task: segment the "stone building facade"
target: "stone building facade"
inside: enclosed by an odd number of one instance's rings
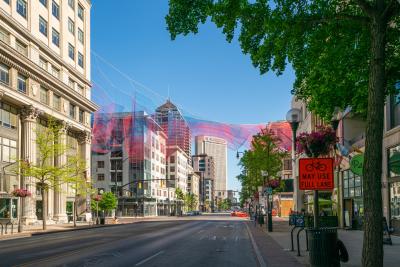
[[[34,178],[17,176],[12,167],[18,158],[34,163],[37,159],[36,134],[40,127],[45,127],[47,119],[52,118],[63,125],[60,141],[73,146],[76,153],[80,154],[87,164],[86,177],[90,177],[90,151],[91,135],[90,116],[98,107],[91,101],[90,62],[90,0],[62,1],[39,1],[11,0],[0,2],[0,140],[1,147],[0,152],[0,185],[0,218],[18,218],[18,209],[22,208],[22,218],[24,223],[31,224],[40,220],[43,214],[41,196]],[[67,220],[67,209],[75,199],[73,190],[66,184],[59,190],[48,190],[48,208],[47,212],[49,220],[56,222],[63,222]],[[33,195],[22,200],[12,197],[11,192],[18,188],[28,189]],[[54,159],[55,164],[61,164],[67,160],[67,154]],[[87,208],[84,202],[77,210],[81,212]]]

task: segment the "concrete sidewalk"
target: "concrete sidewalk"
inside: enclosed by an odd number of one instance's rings
[[[306,245],[305,230],[300,235],[300,248],[301,256],[297,257],[297,244],[296,235],[294,235],[294,252],[290,252],[291,245],[290,232],[292,227],[288,225],[288,221],[279,219],[278,221],[274,219],[273,226],[274,232],[266,234],[270,237],[293,256],[300,262],[305,265],[309,265],[308,253],[306,250]],[[338,238],[344,242],[349,254],[349,262],[345,263],[341,263],[341,266],[346,267],[361,267],[361,263],[363,240],[363,231],[352,231],[342,230],[338,229]],[[395,267],[399,266],[400,258],[400,237],[392,236],[393,246],[384,245],[384,267]],[[297,234],[297,229],[294,233]]]
[[[284,250],[280,244],[269,235],[267,234],[265,229],[265,225],[262,227],[258,225],[256,226],[254,225],[254,221],[248,221],[247,224],[249,230],[252,235],[260,253],[265,262],[265,265],[269,267],[286,267],[307,266],[299,261],[290,253]]]

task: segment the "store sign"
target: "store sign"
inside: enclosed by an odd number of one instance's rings
[[[299,160],[299,186],[300,190],[332,190],[334,187],[334,177],[333,172],[334,158],[304,158]]]
[[[364,156],[364,154],[360,154],[353,156],[350,162],[350,169],[353,173],[357,175],[362,176],[363,172]]]

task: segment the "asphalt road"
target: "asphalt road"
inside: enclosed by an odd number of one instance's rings
[[[62,266],[66,267],[79,266],[206,266],[244,266],[249,267],[258,266],[255,253],[253,249],[251,240],[245,224],[241,219],[235,219],[225,216],[201,216],[188,220],[160,221],[144,222],[110,227],[43,235],[26,238],[0,241],[0,266]]]

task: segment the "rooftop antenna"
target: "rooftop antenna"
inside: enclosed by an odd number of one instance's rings
[[[168,100],[170,103],[170,87],[168,84]]]

